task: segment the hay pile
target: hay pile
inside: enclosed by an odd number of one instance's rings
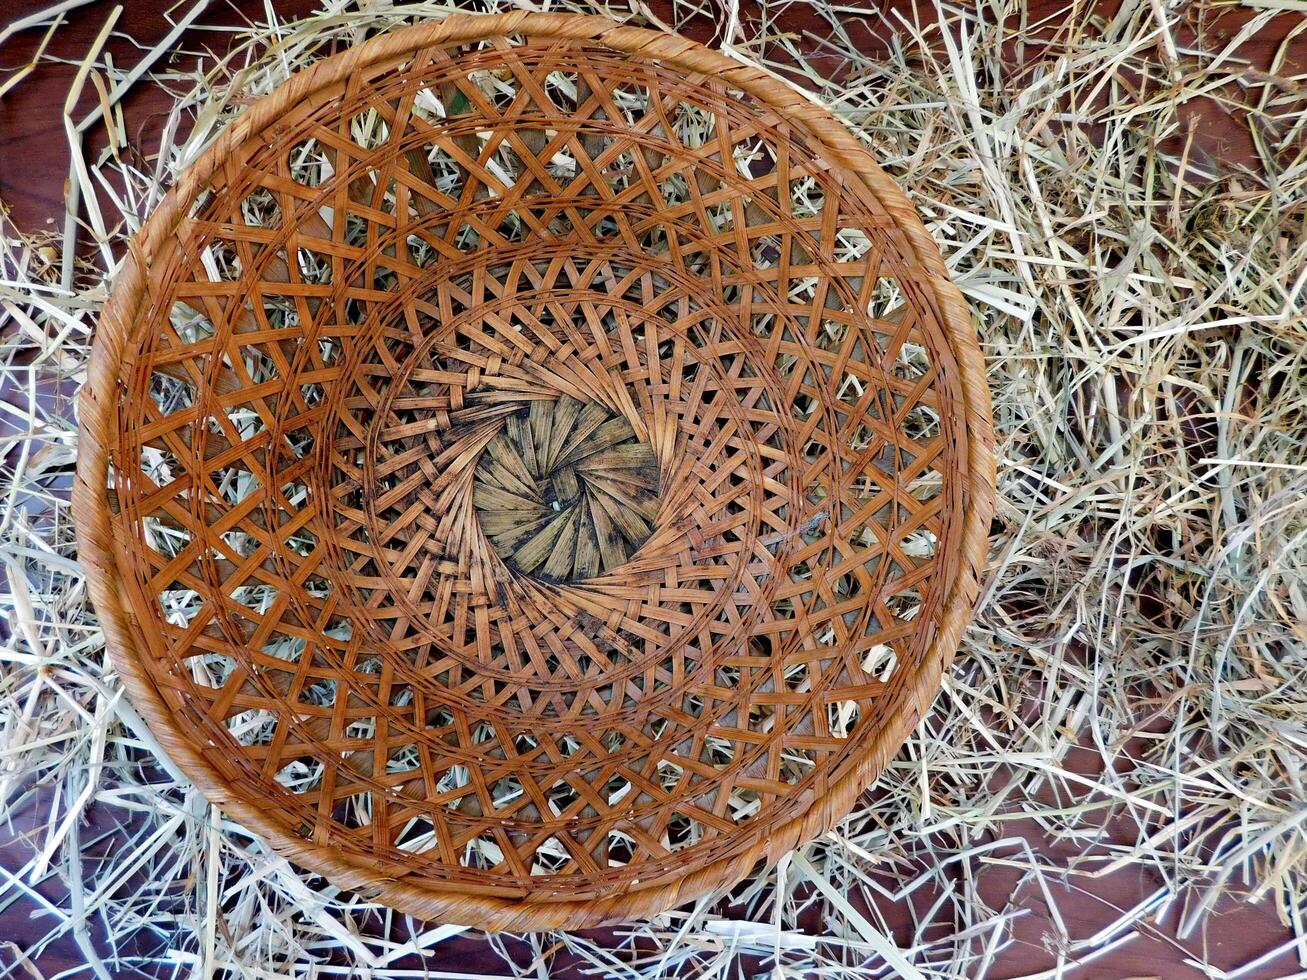
[[[563,976],[566,969],[636,979],[682,970],[686,976],[982,976],[1011,962],[1013,932],[1040,902],[1049,977],[1157,928],[1195,936],[1227,893],[1271,899],[1287,927],[1285,947],[1220,976],[1307,963],[1303,894],[1307,893],[1307,683],[1307,93],[1280,50],[1269,76],[1250,67],[1244,51],[1251,29],[1204,48],[1188,42],[1168,4],[1128,1],[1110,21],[1073,15],[996,26],[996,3],[917,23],[835,7],[777,3],[742,12],[675,3],[653,12],[635,0],[630,9],[551,4],[687,29],[711,20],[730,54],[782,70],[856,125],[917,203],[973,309],[990,369],[1000,441],[1000,509],[980,612],[935,708],[855,815],[721,904],[687,909],[612,933],[476,940],[475,950],[501,952],[501,976]],[[7,391],[0,479],[0,560],[6,569],[0,673],[0,785],[10,842],[0,846],[0,913],[31,909],[40,943],[0,943],[5,975],[54,976],[60,955],[85,959],[98,977],[144,974],[214,976],[438,976],[444,950],[470,949],[460,928],[418,925],[301,874],[213,810],[165,762],[108,670],[74,550],[67,496],[76,447],[74,405],[110,264],[171,178],[253,97],[270,91],[293,69],[380,30],[448,10],[444,4],[329,1],[306,21],[250,26],[201,74],[175,74],[165,56],[202,2],[136,67],[107,67],[93,46],[74,85],[98,84],[102,108],[87,122],[65,113],[74,143],[103,117],[127,147],[117,100],[135,84],[165,84],[177,97],[162,146],[74,161],[70,196],[97,248],[79,261],[66,233],[36,238],[0,216],[0,377]],[[1145,871],[1157,885],[1095,934],[1077,934],[1058,912],[1071,887]],[[1219,100],[1248,126],[1254,165],[1234,171],[1206,161],[1189,110],[1203,96]],[[58,31],[76,1],[30,19],[36,31]],[[885,59],[862,55],[869,27],[888,40]],[[112,188],[113,213],[99,208],[96,187]],[[1283,0],[1252,20],[1263,27]]]

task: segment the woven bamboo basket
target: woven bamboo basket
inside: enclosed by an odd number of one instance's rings
[[[967,310],[913,208],[844,126],[772,77],[685,40],[585,16],[514,14],[452,17],[379,37],[303,71],[243,114],[180,179],[131,245],[99,327],[84,396],[75,504],[81,553],[114,666],[165,750],[211,800],[305,869],[422,917],[497,929],[577,927],[648,914],[721,890],[844,816],[929,705],[975,601],[993,497],[992,422],[983,367]]]

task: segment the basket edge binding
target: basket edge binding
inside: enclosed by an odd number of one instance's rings
[[[771,864],[799,843],[822,834],[848,813],[929,708],[976,603],[995,501],[994,431],[983,360],[966,302],[947,274],[940,252],[906,196],[844,124],[775,77],[682,37],[628,26],[594,15],[542,14],[518,11],[504,14],[458,14],[384,34],[297,73],[226,128],[176,183],[131,243],[96,331],[86,384],[79,396],[79,451],[72,501],[80,560],[86,565],[88,590],[103,626],[109,660],[121,675],[130,698],[169,755],[212,803],[264,838],[279,854],[333,882],[418,917],[505,932],[592,927],[628,918],[646,917],[732,886],[760,862]],[[958,475],[964,502],[958,573],[952,580],[929,652],[912,682],[912,697],[901,711],[871,737],[865,756],[832,790],[771,837],[734,859],[721,859],[671,884],[590,900],[505,899],[421,886],[361,866],[337,851],[308,843],[264,810],[231,795],[220,775],[179,731],[151,679],[137,667],[137,623],[120,589],[107,499],[108,449],[117,426],[117,380],[130,327],[149,298],[148,269],[168,247],[186,207],[234,148],[275,123],[284,110],[366,66],[384,63],[414,49],[517,33],[546,38],[593,41],[629,55],[655,59],[680,70],[715,75],[808,128],[831,162],[858,178],[864,190],[890,215],[911,251],[910,259],[930,274],[932,299],[957,361],[964,413],[965,467]]]

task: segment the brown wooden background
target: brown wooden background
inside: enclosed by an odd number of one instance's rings
[[[29,231],[62,228],[64,183],[68,165],[61,109],[76,64],[47,63],[0,101],[0,197],[17,226]],[[1077,978],[1157,977],[1176,980],[1206,975],[1190,963],[1205,961],[1220,969],[1233,969],[1284,943],[1291,936],[1268,901],[1253,907],[1232,898],[1221,903],[1201,933],[1183,942],[1176,937],[1177,910],[1137,931],[1130,942],[1068,975]],[[1054,966],[1049,912],[1033,889],[1017,889],[1019,871],[995,866],[985,872],[980,887],[993,907],[1013,906],[1027,910],[1015,927],[1015,941],[999,958],[990,978],[1019,977]],[[1069,879],[1055,896],[1062,919],[1075,937],[1091,936],[1152,893],[1163,883],[1150,870],[1131,868],[1102,879]],[[1195,131],[1192,157],[1223,174],[1254,166],[1248,120],[1213,97],[1188,104]],[[118,66],[133,65],[143,46],[155,44],[171,27],[163,15],[173,0],[123,0],[124,10],[108,49]],[[1221,48],[1255,12],[1230,4],[1180,3],[1178,44]],[[428,955],[394,963],[395,968],[498,974],[504,966],[481,935],[470,933],[433,946]],[[49,918],[32,918],[37,906],[24,897],[13,902],[0,883],[0,979],[24,975],[4,941],[24,948],[50,928]],[[157,89],[141,87],[125,102],[125,113],[134,146],[147,155],[155,148],[172,98]],[[73,12],[57,33],[48,53],[74,62],[83,57],[113,5],[98,0]],[[30,853],[29,837],[46,816],[32,808],[0,823],[0,867],[19,868]],[[1026,11],[1032,23],[1064,9],[1050,20],[1050,44],[1058,28],[1113,12],[1118,3],[1034,1]],[[1303,15],[1286,11],[1244,46],[1241,53],[1265,70],[1282,40]],[[264,0],[215,0],[196,25],[211,28],[264,18]],[[27,61],[42,32],[33,30],[14,37],[0,49],[0,80]],[[110,814],[92,808],[87,865],[123,833]],[[1066,859],[1066,845],[1053,842],[1033,821],[1007,830],[1023,837],[1053,866]],[[48,976],[83,964],[76,946],[69,940],[52,945],[35,965]],[[884,34],[874,21],[848,17],[845,27],[869,55],[884,51]],[[219,31],[191,29],[181,43],[187,51],[222,51],[230,36]],[[801,33],[820,29],[820,22],[799,2],[784,11],[779,25]],[[833,77],[844,65],[812,40],[803,46],[810,65]],[[548,958],[548,975],[559,978],[581,976],[576,958],[560,950]],[[1,25],[48,6],[47,0],[10,0],[0,13]],[[1283,977],[1298,972],[1297,959],[1286,954],[1260,967],[1253,977]],[[686,32],[711,43],[724,18],[705,12]],[[1307,32],[1293,44],[1288,72],[1307,71]],[[279,15],[286,19],[314,8],[313,0],[275,0]],[[905,943],[911,930],[909,909],[883,909]],[[1027,43],[1019,53],[1024,68],[1049,55],[1038,43]],[[913,14],[912,0],[852,0]],[[1104,835],[1132,842],[1134,829],[1118,821],[1104,827]],[[509,939],[506,947],[526,964],[535,954],[526,943]],[[148,956],[162,939],[146,932],[131,945]],[[1097,754],[1086,749],[1078,760],[1087,774],[1102,765]],[[743,977],[768,969],[759,960],[741,961]],[[656,0],[649,5],[658,15],[670,20],[669,4]],[[95,132],[87,144],[91,155],[103,145],[103,132]],[[125,967],[121,977],[166,975]],[[177,58],[176,69],[195,66],[190,55]],[[924,17],[935,17],[930,3],[919,3]],[[804,927],[819,934],[822,924],[809,921]],[[78,115],[94,104],[88,93]],[[50,899],[59,900],[58,890],[44,889]],[[923,911],[934,896],[925,895],[920,902]]]

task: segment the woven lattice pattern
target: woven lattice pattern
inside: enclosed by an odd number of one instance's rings
[[[215,149],[216,163],[179,191],[174,222],[156,236],[115,298],[125,325],[106,439],[116,582],[131,610],[129,674],[150,696],[210,792],[258,811],[264,831],[299,843],[293,853],[347,884],[379,884],[393,901],[433,914],[497,910],[488,926],[575,922],[662,906],[721,884],[834,818],[883,763],[934,684],[974,588],[963,539],[972,481],[963,361],[938,297],[942,272],[922,269],[903,224],[813,131],[732,82],[676,61],[610,38],[602,21],[563,37],[539,17],[481,40],[466,26],[374,51]]]

